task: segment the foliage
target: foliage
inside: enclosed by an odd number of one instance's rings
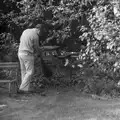
[[[119,22],[120,20],[118,16],[115,16],[112,3],[108,2],[107,4],[101,4],[101,3],[91,9],[91,10],[88,15],[88,17],[90,28],[89,32],[84,33],[83,36],[84,34],[86,35],[81,37],[87,38],[87,47],[85,51],[85,53],[80,55],[80,56],[83,61],[83,57],[85,57],[84,59],[88,61],[87,68],[83,70],[84,75],[82,75],[79,73],[78,77],[74,82],[77,80],[79,82],[84,81],[84,90],[86,90],[88,92],[97,93],[95,94],[106,93],[113,93],[116,91],[117,91],[115,87],[116,82],[118,82],[120,77],[119,72],[119,40],[120,38],[119,33],[120,35],[119,26]],[[92,73],[89,74],[93,76],[89,76],[88,68],[90,72],[92,68]],[[83,80],[80,79],[82,79],[81,76],[83,76]],[[88,79],[87,77],[88,75]]]
[[[3,60],[3,56],[6,54],[13,57],[9,58],[9,61],[17,60],[17,51],[19,40],[21,34],[24,29],[34,27],[36,24],[43,23],[46,29],[44,32],[44,37],[42,41],[41,41],[43,45],[49,44],[50,45],[60,45],[62,49],[65,49],[65,51],[75,51],[79,52],[79,59],[80,63],[77,64],[83,64],[83,71],[84,75],[80,70],[76,75],[76,79],[73,80],[73,83],[84,83],[83,90],[94,92],[99,94],[108,89],[112,90],[114,85],[120,79],[119,72],[119,65],[120,67],[119,58],[119,54],[120,46],[119,42],[120,36],[120,27],[119,22],[120,24],[119,13],[119,7],[120,3],[118,2],[117,8],[111,0],[51,0],[6,0],[1,0],[0,5],[5,6],[0,8],[0,13],[1,17],[0,22],[0,41],[1,61],[8,60],[8,56],[7,56]],[[88,74],[87,74],[89,70],[92,71],[92,76],[87,78]],[[42,75],[41,79],[46,79]],[[40,78],[36,77],[39,82]]]
[[[47,31],[46,31],[44,36],[48,37],[52,37],[52,39],[50,42],[50,44],[55,44],[62,43],[65,41],[67,42],[63,43],[67,46],[69,47],[74,43],[76,43],[74,41],[79,38],[79,33],[80,33],[79,29],[81,25],[86,23],[82,23],[82,22],[84,18],[81,18],[82,14],[81,9],[85,10],[84,9],[86,8],[82,8],[81,2],[85,7],[84,3],[85,4],[88,2],[78,1],[80,0],[73,1],[69,0],[63,1],[56,3],[53,1],[52,3],[47,1],[45,2],[38,0],[37,1],[31,0],[22,1],[22,0],[18,2],[9,0],[8,2],[6,1],[1,1],[2,6],[3,5],[8,4],[9,7],[14,2],[15,7],[12,6],[12,8],[4,13],[4,9],[0,10],[2,11],[1,14],[2,15],[0,23],[1,23],[1,25],[2,33],[6,32],[8,33],[9,32],[14,36],[16,43],[19,43],[19,39],[21,34],[23,30],[29,27],[34,27],[36,24],[41,23],[45,24]],[[66,44],[68,41],[69,40],[71,44],[68,46],[68,44]],[[49,40],[45,42],[45,43],[49,41]],[[78,26],[78,31],[77,29]],[[94,0],[90,0],[92,1]]]

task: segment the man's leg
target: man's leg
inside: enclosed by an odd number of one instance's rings
[[[20,62],[21,75],[21,82],[22,82],[25,76],[26,72],[25,64],[24,63],[24,59],[23,61],[22,56],[19,55],[18,57]]]
[[[24,64],[26,69],[26,73],[24,77],[20,86],[20,90],[25,91],[29,91],[29,88],[30,84],[34,71],[34,57],[32,56],[27,56],[25,57],[24,58]]]

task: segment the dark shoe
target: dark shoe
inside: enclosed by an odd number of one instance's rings
[[[29,94],[31,92],[27,91],[19,90],[16,92],[19,94]]]

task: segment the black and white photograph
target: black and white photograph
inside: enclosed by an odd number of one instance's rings
[[[120,120],[120,0],[0,0],[0,120]]]

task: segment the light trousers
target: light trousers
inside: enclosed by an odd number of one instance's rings
[[[18,57],[20,62],[21,76],[21,84],[19,89],[25,91],[29,91],[30,87],[30,83],[32,79],[34,72],[34,56],[33,55],[29,55],[22,53],[18,53]]]

